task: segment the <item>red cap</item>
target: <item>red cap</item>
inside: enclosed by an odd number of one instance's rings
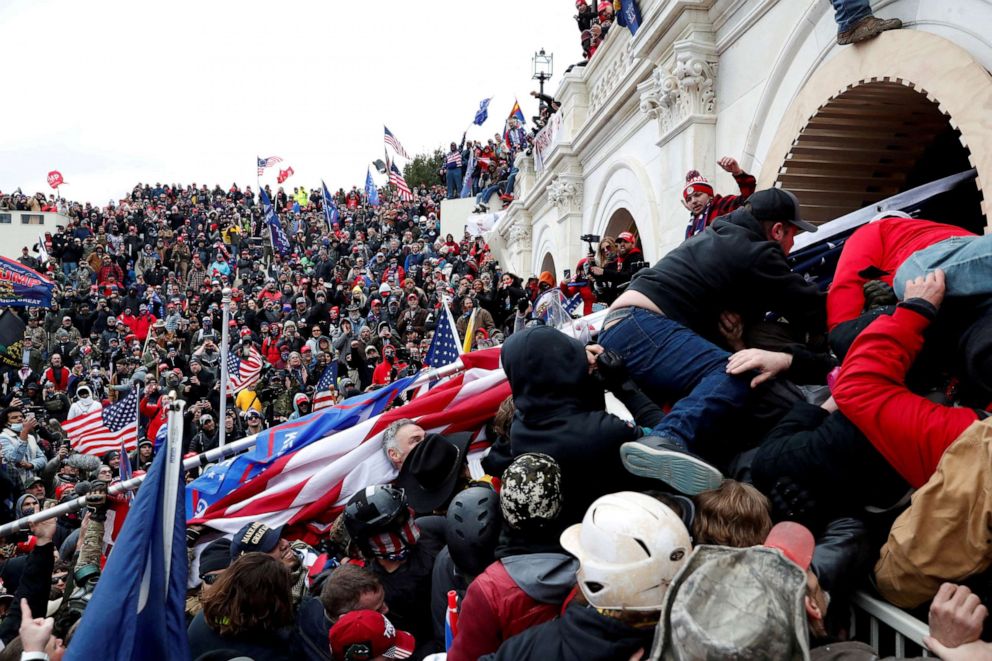
[[[625,232],[627,231],[619,233],[616,239],[618,241],[622,241],[633,244],[637,242],[634,236],[631,232]]]
[[[815,540],[811,532],[800,524],[788,520],[777,524],[772,528],[765,540],[764,546],[777,549],[787,558],[804,570],[808,570],[812,559],[815,545]]]
[[[369,659],[381,656],[392,659],[404,659],[410,657],[415,649],[415,640],[411,634],[396,629],[383,614],[371,610],[356,610],[343,615],[330,629],[329,638],[332,654],[336,660],[347,658],[349,648],[358,645],[366,646]]]

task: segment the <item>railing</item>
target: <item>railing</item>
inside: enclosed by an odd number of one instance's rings
[[[854,611],[851,623],[851,638],[869,644],[882,656],[893,655],[900,658],[908,656],[930,656],[923,644],[923,638],[929,634],[928,625],[894,606],[862,592],[857,592],[853,598]]]

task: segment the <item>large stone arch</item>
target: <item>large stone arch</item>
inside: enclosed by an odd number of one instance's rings
[[[628,213],[636,223],[646,260],[655,261],[661,255],[662,226],[651,182],[646,171],[640,164],[626,160],[620,160],[611,164],[605,173],[592,199],[593,205],[590,213],[584,219],[583,233],[604,235],[618,212],[622,211]]]
[[[779,121],[770,116],[763,130],[777,127],[762,162],[758,187],[769,187],[778,179],[798,137],[819,110],[847,91],[868,83],[895,83],[912,87],[932,100],[949,119],[950,124],[959,131],[961,143],[968,148],[970,164],[978,170],[977,184],[979,191],[992,174],[992,121],[987,110],[992,106],[992,77],[973,55],[941,36],[916,30],[897,30],[858,46],[844,49],[815,69],[802,86]],[[982,212],[988,217],[988,200],[982,200]]]
[[[545,253],[542,259],[540,267],[537,271],[538,274],[545,271],[551,272],[557,276],[558,272],[556,268],[554,255],[550,251]]]

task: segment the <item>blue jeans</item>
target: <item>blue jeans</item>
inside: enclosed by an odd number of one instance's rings
[[[447,199],[454,199],[459,198],[462,185],[462,179],[461,168],[450,168],[446,170]]]
[[[850,29],[860,20],[871,14],[871,10],[869,0],[831,0],[835,13],[835,21],[838,26],[838,32],[844,32]]]
[[[903,299],[907,282],[939,268],[945,272],[946,295],[950,297],[985,296],[992,296],[992,235],[951,237],[915,252],[898,268],[893,283],[895,293],[899,299]]]
[[[78,267],[78,263],[74,262],[63,262],[62,267],[63,274],[66,276],[71,276]]]
[[[679,398],[670,411],[653,431],[654,435],[683,441],[691,450],[699,437],[703,436],[730,414],[745,404],[749,390],[749,378],[731,376],[725,372],[729,354],[681,324],[666,317],[640,308],[629,308],[629,315],[599,335],[599,344],[622,355],[632,378],[647,395],[657,402]]]
[[[520,169],[513,167],[510,171],[508,177],[506,181],[505,193],[510,195],[514,195],[515,178]]]

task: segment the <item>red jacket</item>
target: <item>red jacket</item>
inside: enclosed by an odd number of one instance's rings
[[[146,433],[146,438],[153,441],[156,437],[158,430],[167,421],[167,410],[161,405],[161,398],[154,403],[149,402],[147,395],[140,400],[139,409],[141,415],[149,419],[149,423]],[[126,461],[126,458],[121,459]]]
[[[889,218],[863,226],[851,235],[844,244],[827,297],[828,329],[832,330],[838,324],[859,317],[864,305],[863,285],[870,279],[880,279],[891,285],[897,269],[912,253],[954,236],[966,236],[975,234],[961,228],[925,220]],[[865,272],[866,268],[882,273],[875,275]]]
[[[905,384],[905,377],[923,345],[923,332],[931,322],[929,318],[914,308],[899,306],[892,316],[881,316],[869,325],[855,340],[844,361],[832,393],[841,412],[857,426],[900,475],[914,488],[922,487],[934,472],[944,451],[964,430],[978,419],[976,412],[967,408],[954,408],[940,405],[909,391]]]
[[[501,562],[493,563],[469,585],[461,605],[458,623],[458,632],[448,653],[448,661],[473,661],[486,654],[496,651],[503,641],[529,628],[553,619],[561,611],[561,605],[538,602],[526,594],[512,579]]]
[[[149,313],[136,315],[121,315],[120,318],[125,325],[129,327],[134,335],[142,342],[146,340],[151,326],[158,320],[155,316]]]

